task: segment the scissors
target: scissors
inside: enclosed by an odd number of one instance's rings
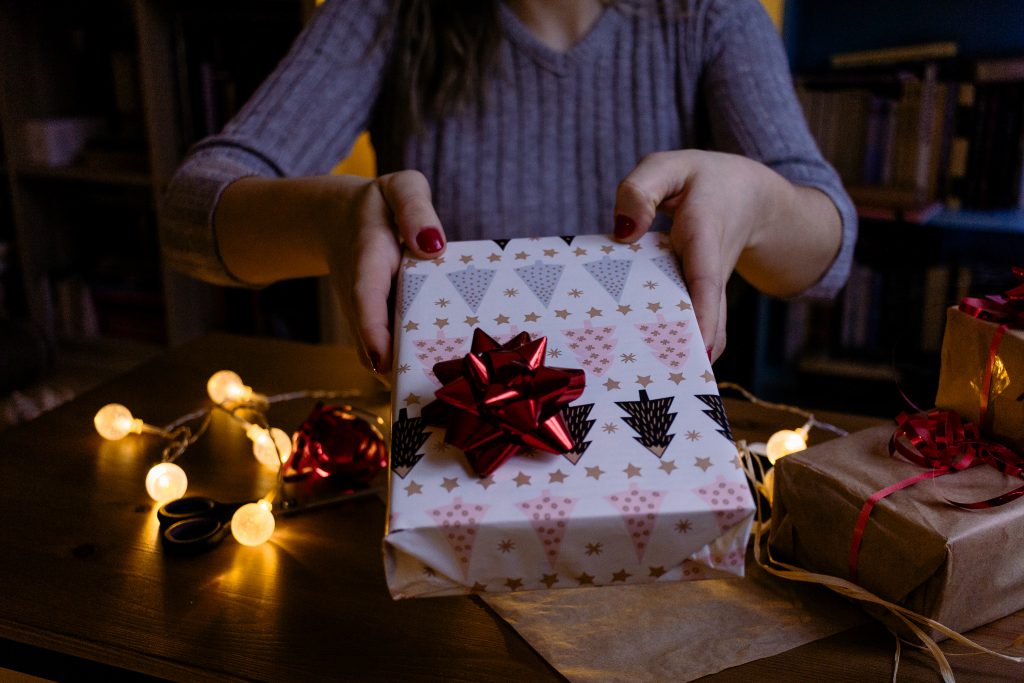
[[[157,510],[161,541],[165,550],[173,553],[184,554],[193,554],[210,549],[218,545],[230,529],[230,522],[235,511],[246,502],[230,503],[222,503],[204,496],[189,496],[165,503]]]

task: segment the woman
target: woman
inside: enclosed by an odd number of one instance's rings
[[[733,269],[767,294],[832,296],[846,280],[856,234],[856,214],[833,169],[821,158],[802,118],[778,36],[757,0],[637,0],[608,3],[597,0],[328,0],[275,72],[223,132],[197,144],[174,178],[164,210],[163,243],[170,265],[215,282],[257,286],[286,278],[330,274],[370,367],[387,373],[391,362],[388,298],[403,242],[420,258],[440,257],[448,240],[614,231],[617,240],[633,241],[651,227],[658,211],[670,216],[672,245],[681,260],[709,357],[718,357],[725,345],[725,284]],[[366,127],[371,131],[382,176],[376,180],[325,175]]]

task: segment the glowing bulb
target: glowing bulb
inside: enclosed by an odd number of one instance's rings
[[[242,506],[234,513],[231,523],[232,536],[240,543],[247,546],[258,546],[269,540],[275,530],[275,520],[272,510],[272,506],[267,500],[261,500],[256,503],[249,503]]]
[[[263,465],[269,469],[277,471],[282,463],[286,462],[291,454],[292,442],[288,434],[279,428],[271,428],[269,431],[256,425],[250,425],[247,429],[247,436],[253,441],[253,453],[257,460]]]
[[[779,459],[790,454],[806,449],[807,430],[803,428],[799,428],[796,430],[781,430],[773,434],[769,439],[766,445],[766,454],[770,463],[774,465]]]
[[[153,466],[146,476],[146,488],[151,498],[160,503],[181,498],[184,494],[187,487],[187,478],[183,469],[174,463],[164,462]]]
[[[239,375],[232,371],[224,370],[214,373],[209,379],[207,384],[208,396],[217,404],[243,402],[248,400],[254,395],[251,387],[244,385]]]
[[[124,405],[113,403],[101,408],[94,417],[94,424],[97,431],[105,440],[119,440],[131,433],[142,433],[143,421],[133,417],[131,413]]]
[[[764,495],[770,505],[773,501],[774,493],[774,468],[770,468],[765,474],[762,486]]]

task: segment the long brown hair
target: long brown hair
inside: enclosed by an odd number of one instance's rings
[[[495,68],[502,34],[500,24],[498,0],[394,0],[388,23],[394,29],[391,62],[385,88],[392,114],[392,132],[401,135],[419,131],[426,122],[454,113],[475,101],[482,104],[486,96],[486,81],[488,72]]]

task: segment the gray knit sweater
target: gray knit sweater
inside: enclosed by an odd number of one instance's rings
[[[842,286],[849,271],[856,234],[856,213],[834,170],[822,158],[803,120],[779,37],[757,0],[674,0],[684,7],[649,7],[608,7],[587,35],[565,54],[546,48],[502,3],[501,18],[505,39],[485,107],[474,107],[431,125],[399,147],[386,142],[390,136],[375,136],[380,173],[413,168],[424,173],[432,188],[435,206],[449,240],[611,232],[616,185],[647,152],[698,147],[742,154],[766,164],[793,183],[822,189],[838,207],[844,231],[841,250],[824,277],[805,294],[830,297]],[[205,280],[245,285],[227,271],[217,251],[212,215],[220,194],[229,183],[244,176],[303,176],[327,173],[347,152],[360,131],[380,125],[372,116],[379,92],[395,85],[381,82],[389,48],[379,29],[390,0],[328,0],[300,36],[289,54],[223,132],[199,142],[176,173],[166,197],[162,219],[162,245],[169,265]]]

